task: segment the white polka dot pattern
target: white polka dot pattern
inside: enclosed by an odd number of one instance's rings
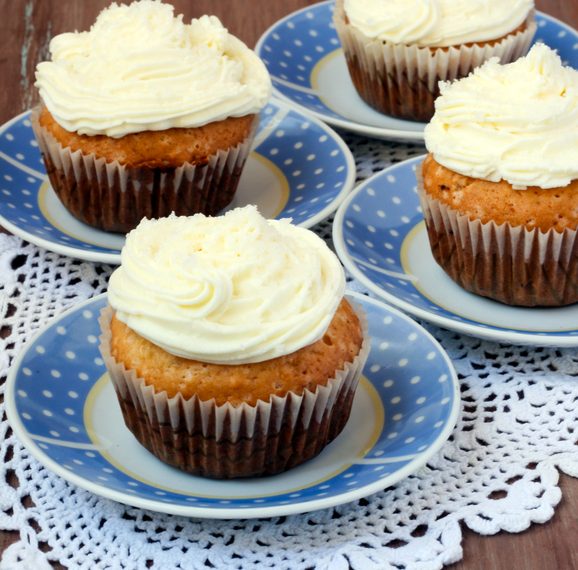
[[[578,305],[551,309],[545,312],[532,308],[509,307],[464,292],[447,277],[434,261],[430,251],[418,197],[412,190],[415,186],[415,169],[424,160],[422,155],[389,167],[367,179],[350,194],[338,211],[333,225],[333,237],[337,253],[347,269],[371,292],[415,316],[457,331],[506,342],[555,346],[578,346]],[[433,352],[423,355],[426,360],[433,361],[437,355]],[[411,342],[414,337],[410,335],[406,341]]]
[[[576,456],[576,352],[571,349],[564,350],[503,346],[429,326],[451,354],[458,369],[464,407],[452,439],[414,475],[365,499],[307,514],[274,519],[223,521],[171,516],[104,500],[53,474],[32,457],[2,422],[7,434],[4,443],[4,473],[16,471],[20,485],[17,489],[7,484],[3,523],[6,528],[21,528],[22,541],[17,546],[42,562],[45,555],[35,549],[38,528],[43,529],[39,539],[51,542],[49,558],[75,568],[93,568],[97,559],[105,567],[115,567],[120,559],[128,567],[180,568],[185,560],[194,560],[198,565],[224,567],[351,568],[355,570],[392,565],[402,568],[436,568],[462,557],[462,524],[478,533],[493,534],[501,530],[518,531],[551,518],[560,499],[559,470],[575,476],[578,472]],[[110,268],[63,258],[9,236],[2,236],[2,260],[13,281],[5,281],[6,291],[19,291],[30,311],[9,318],[19,327],[5,343],[8,358],[20,352],[31,331],[70,304],[104,289]],[[416,151],[409,146],[344,135],[356,155],[359,180]],[[66,390],[76,390],[82,399],[80,383],[94,384],[93,363],[89,362],[73,375],[61,378]],[[382,399],[404,395],[404,391],[376,362],[371,377],[379,377]],[[388,485],[390,467],[378,453],[364,466]],[[11,191],[13,203],[25,198],[13,190],[10,172],[0,176],[0,200],[6,199]],[[51,430],[48,437],[69,440],[81,431],[72,423]],[[124,490],[135,502],[142,493],[143,482],[128,481]],[[100,454],[89,448],[79,451],[77,458],[86,464],[99,460]],[[31,277],[37,267],[58,288],[32,288],[27,285],[40,283],[44,276]],[[386,438],[401,447],[410,435],[400,435],[391,425]],[[181,505],[194,506],[206,504],[203,497],[180,496]],[[72,477],[85,467],[67,461],[60,466]],[[267,505],[262,497],[251,502],[240,500],[234,509]],[[425,379],[430,383],[451,384],[451,379],[445,373]],[[300,490],[283,500],[285,508],[302,499]],[[317,485],[311,496],[320,501],[319,494],[330,492],[325,483]],[[315,227],[319,234],[329,240],[329,222]],[[91,473],[95,477],[115,477],[104,467]],[[157,504],[169,505],[171,494],[153,497]],[[21,413],[22,422],[38,416],[38,411]],[[39,454],[51,449],[50,443],[38,442]],[[1,151],[10,154],[9,142],[0,138]],[[36,507],[27,510],[23,497],[31,497]],[[39,372],[24,366],[23,378]],[[497,490],[508,495],[496,501],[493,492]],[[376,215],[385,218],[388,208],[380,207]],[[61,400],[64,407],[71,407],[67,393]],[[550,23],[541,28],[538,34],[548,34]],[[439,419],[432,428],[443,429],[444,421]],[[9,266],[18,267],[26,257],[25,266],[10,272]],[[27,276],[22,288],[14,279]],[[572,47],[578,55],[578,39]],[[349,285],[363,288],[357,280]],[[343,481],[356,482],[356,475]],[[544,37],[553,46],[550,33]],[[256,483],[261,490],[266,479]],[[376,264],[375,251],[369,259]],[[421,444],[416,452],[428,450]],[[413,420],[408,415],[399,422]],[[295,55],[295,48],[286,46]]]
[[[329,0],[296,12],[275,24],[265,32],[257,43],[256,50],[271,74],[274,89],[280,96],[305,109],[330,124],[362,134],[393,140],[423,141],[423,125],[420,129],[412,122],[398,120],[377,114],[368,114],[369,108],[356,94],[347,71],[344,56],[332,20],[334,1]],[[577,61],[575,47],[578,43],[578,32],[569,28],[562,28],[559,22],[545,14],[537,12],[538,31],[534,41],[541,41],[557,49],[565,63]],[[333,73],[338,72],[341,90],[347,82],[347,95],[342,94],[341,99],[328,99],[328,92],[333,86],[330,81],[324,86],[319,84],[319,69],[331,65],[326,62],[337,60],[341,63],[332,67]],[[360,111],[356,113],[351,112],[351,106],[360,107]]]
[[[258,161],[277,182],[279,188],[286,187],[289,195],[279,197],[282,208],[276,217],[291,217],[296,225],[310,227],[330,215],[353,187],[355,176],[354,160],[345,143],[328,127],[316,119],[311,119],[279,102],[271,101],[262,112],[254,150],[248,161]],[[63,254],[96,261],[119,263],[123,238],[116,235],[114,241],[110,234],[78,224],[62,206],[56,210],[46,207],[47,199],[43,187],[46,176],[38,148],[30,144],[34,137],[28,118],[29,113],[24,113],[0,129],[0,221],[15,234],[33,243]],[[257,200],[257,206],[267,204],[267,191],[249,194]],[[242,206],[243,191],[236,194],[235,206]]]
[[[27,440],[42,439],[42,444],[29,443],[34,453],[36,444],[54,464],[66,466],[62,476],[73,473],[81,485],[85,482],[92,490],[127,501],[151,501],[157,510],[205,516],[225,508],[232,512],[250,516],[252,510],[267,508],[270,514],[283,514],[287,506],[301,510],[319,508],[316,501],[324,497],[332,503],[339,502],[346,492],[363,496],[391,484],[437,450],[449,435],[456,420],[459,401],[455,374],[449,360],[439,345],[417,324],[400,313],[366,297],[356,296],[353,301],[361,303],[368,318],[372,346],[364,374],[375,392],[373,405],[381,408],[386,421],[382,431],[361,459],[356,455],[320,481],[315,469],[313,479],[297,490],[289,477],[287,481],[292,491],[238,498],[219,496],[218,491],[209,497],[172,491],[169,478],[160,489],[148,480],[133,477],[131,468],[119,465],[118,455],[112,464],[106,454],[101,454],[90,431],[95,428],[86,424],[88,401],[93,401],[95,386],[104,373],[103,362],[94,340],[99,334],[97,315],[106,302],[105,297],[98,297],[68,312],[50,326],[29,346],[9,381],[9,398],[14,398],[16,412]],[[137,443],[130,437],[128,447],[120,457],[131,456]],[[119,446],[123,440],[118,431],[127,429],[119,418],[120,425],[114,428]],[[422,354],[436,354],[436,359],[428,362]],[[431,381],[417,384],[411,380],[423,377]],[[107,408],[118,406],[114,394]],[[381,463],[387,466],[387,471],[374,469]],[[444,382],[433,381],[444,377]],[[41,392],[34,388],[41,385]]]

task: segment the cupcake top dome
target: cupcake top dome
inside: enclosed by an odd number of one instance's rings
[[[60,34],[50,42],[51,61],[39,63],[36,73],[36,84],[43,102],[60,125],[68,130],[87,135],[101,134],[114,137],[147,130],[162,130],[175,127],[196,127],[226,118],[258,113],[268,100],[271,90],[270,78],[264,65],[254,52],[227,31],[216,17],[204,16],[185,25],[181,15],[175,17],[173,7],[158,0],[140,0],[128,5],[113,4],[101,13],[89,31]]]
[[[493,182],[506,181],[519,190],[533,185],[544,189],[567,186],[571,181],[578,179],[578,71],[564,66],[556,52],[542,44],[536,44],[526,56],[503,66],[494,58],[478,68],[467,77],[452,83],[440,83],[441,94],[435,103],[435,114],[425,130],[426,147],[438,163],[460,174]]]
[[[368,37],[399,44],[412,44],[420,46],[441,47],[494,40],[510,33],[524,23],[534,6],[533,0],[344,0],[345,13],[352,25]]]
[[[259,362],[294,352],[319,340],[325,332],[344,294],[345,280],[341,264],[322,239],[309,230],[292,225],[289,220],[265,220],[252,205],[212,218],[199,214],[189,217],[173,216],[156,220],[144,220],[128,235],[121,256],[121,265],[110,277],[108,297],[117,317],[138,334],[170,353],[189,359],[218,364],[238,364]]]

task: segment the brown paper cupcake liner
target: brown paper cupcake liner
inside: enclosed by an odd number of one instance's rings
[[[196,213],[215,215],[228,205],[233,200],[244,165],[251,149],[254,132],[242,143],[229,149],[219,151],[204,164],[185,163],[177,167],[150,168],[124,166],[117,161],[109,162],[92,154],[83,154],[80,150],[74,151],[62,146],[51,134],[38,124],[39,108],[35,108],[31,117],[33,127],[44,161],[50,182],[57,196],[69,212],[82,222],[106,231],[126,233],[138,225],[142,218],[158,218],[168,216],[173,212],[178,215],[192,215]]]
[[[431,248],[434,259],[455,282],[468,291],[509,305],[526,306],[563,306],[578,302],[578,231],[570,229],[560,232],[553,229],[544,232],[537,228],[531,230],[506,223],[499,225],[492,221],[483,224],[480,220],[473,220],[428,195],[424,189],[422,177],[418,166],[417,175],[419,193]]]
[[[434,102],[439,94],[439,81],[450,81],[467,75],[474,69],[492,57],[498,57],[502,63],[510,62],[527,53],[537,27],[532,12],[527,19],[525,28],[494,43],[469,44],[444,48],[431,48],[391,43],[369,38],[347,22],[342,0],[337,0],[334,15],[334,23],[343,48],[351,79],[358,93],[365,102],[382,113],[400,118],[425,122],[430,120],[434,112]]]
[[[126,425],[142,445],[164,462],[193,474],[215,478],[251,477],[277,474],[296,466],[314,457],[341,432],[349,417],[355,391],[370,348],[365,316],[359,307],[353,306],[362,321],[364,340],[359,354],[323,386],[319,385],[314,392],[305,389],[302,395],[290,393],[283,397],[273,395],[269,402],[259,400],[256,405],[242,404],[236,407],[230,404],[216,405],[215,400],[203,401],[195,396],[187,400],[179,394],[170,399],[165,392],[157,392],[132,370],[128,370],[110,354],[110,324],[112,310],[109,306],[101,311],[100,322],[102,331],[100,349],[116,391]]]

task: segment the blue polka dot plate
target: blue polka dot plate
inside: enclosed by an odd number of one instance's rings
[[[422,141],[424,124],[396,119],[382,114],[374,110],[359,97],[350,79],[342,49],[332,22],[334,1],[325,1],[292,13],[271,26],[258,41],[256,51],[265,63],[271,75],[276,94],[298,107],[308,111],[329,124],[360,134],[378,138],[411,141]],[[578,32],[564,23],[548,15],[537,12],[538,29],[535,41],[541,41],[556,49],[566,63],[578,68]]]
[[[415,172],[423,159],[422,155],[390,167],[368,179],[354,190],[338,209],[333,226],[333,239],[338,255],[351,274],[376,295],[410,314],[446,328],[481,338],[507,343],[565,347],[578,346],[578,304],[560,308],[529,308],[508,306],[467,292],[450,279],[433,258],[418,197]]]
[[[98,350],[99,325],[96,319],[107,298],[102,295],[74,307],[54,320],[31,340],[12,366],[6,384],[5,399],[8,417],[15,434],[37,460],[49,469],[71,482],[94,493],[126,504],[162,512],[208,518],[242,518],[278,516],[326,508],[358,499],[386,488],[423,466],[448,438],[456,422],[460,403],[456,376],[448,356],[430,334],[402,313],[368,297],[352,294],[353,300],[362,305],[368,317],[371,350],[354,402],[350,419],[343,431],[318,457],[285,473],[267,478],[219,481],[192,476],[162,463],[141,446],[124,425],[118,403]]]
[[[227,209],[255,203],[263,215],[270,218],[291,217],[296,225],[311,227],[331,214],[352,188],[355,180],[355,164],[349,149],[336,133],[316,118],[304,115],[301,111],[288,107],[285,103],[272,100],[263,111],[253,150],[246,164],[233,202]],[[0,224],[13,233],[32,243],[58,253],[87,260],[116,264],[120,263],[120,252],[125,236],[94,229],[78,221],[62,205],[49,184],[27,112],[0,127]]]

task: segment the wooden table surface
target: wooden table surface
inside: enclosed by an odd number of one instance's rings
[[[33,105],[38,100],[34,85],[34,70],[37,63],[47,58],[49,39],[58,33],[87,29],[101,10],[111,2],[104,0],[0,0],[0,12],[3,16],[0,22],[0,75],[3,84],[0,93],[0,124]],[[491,569],[500,570],[565,570],[578,569],[578,480],[563,476],[561,482],[563,497],[552,520],[545,524],[532,526],[529,530],[517,535],[504,533],[491,537],[482,537],[464,528],[464,560],[451,566],[451,570]],[[252,46],[264,30],[281,17],[295,10],[314,3],[306,0],[171,0],[179,14],[183,13],[186,19],[206,13],[218,15],[230,31]],[[536,0],[537,8],[578,28],[578,0]],[[0,531],[0,551],[17,538],[17,533]]]

